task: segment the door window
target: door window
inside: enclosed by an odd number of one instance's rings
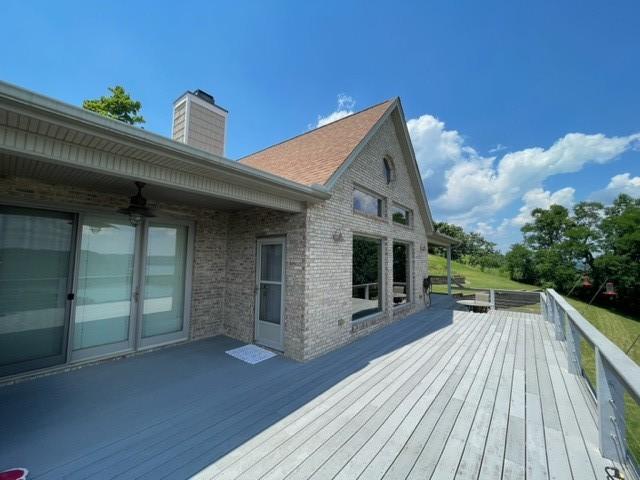
[[[0,207],[0,373],[8,374],[64,362],[66,351],[66,335],[67,331],[69,280],[74,231],[74,218],[73,214],[34,209],[10,207]]]

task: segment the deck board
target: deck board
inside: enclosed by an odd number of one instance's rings
[[[601,479],[608,460],[602,459],[597,448],[597,428],[593,399],[584,382],[569,371],[566,346],[555,338],[554,328],[539,315],[520,312],[493,311],[485,315],[434,306],[315,360],[301,364],[279,357],[251,366],[223,354],[240,343],[222,336],[115,362],[110,362],[0,388],[0,421],[6,441],[0,447],[0,467],[22,465],[30,469],[30,479],[174,478],[223,479],[428,478],[487,479],[514,478]]]

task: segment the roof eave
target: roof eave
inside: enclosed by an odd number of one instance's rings
[[[151,132],[104,117],[98,114],[22,88],[0,80],[0,102],[6,102],[43,120],[63,124],[109,140],[115,140],[148,151],[170,156],[180,161],[210,168],[239,178],[258,187],[275,190],[284,195],[290,195],[297,200],[301,200],[313,203],[330,198],[331,194],[326,188],[318,186],[306,186],[263,171],[204,151]]]

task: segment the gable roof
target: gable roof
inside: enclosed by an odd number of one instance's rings
[[[419,202],[419,208],[428,232],[435,232],[434,224],[426,193],[407,126],[400,99],[396,97],[321,127],[242,158],[239,162],[298,183],[331,191],[344,173],[387,118],[391,118],[395,126],[401,146],[407,157],[410,175],[415,189],[423,201]]]
[[[240,159],[239,162],[304,185],[325,185],[368,135],[397,101],[393,99],[371,107],[300,135]]]

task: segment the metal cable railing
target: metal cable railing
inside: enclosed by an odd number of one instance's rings
[[[555,291],[550,289],[540,295],[543,317],[554,325],[556,339],[566,343],[566,350],[569,357],[568,365],[571,372],[580,376],[593,393],[596,403],[600,453],[605,457],[624,469],[628,478],[639,478],[637,457],[640,452],[640,440],[633,424],[631,429],[628,423],[630,409],[625,407],[625,396],[636,404],[640,404],[640,367],[590,323]],[[595,364],[595,385],[590,378],[583,362],[586,353],[591,355],[590,351],[583,351],[582,345],[583,340],[593,348]]]

